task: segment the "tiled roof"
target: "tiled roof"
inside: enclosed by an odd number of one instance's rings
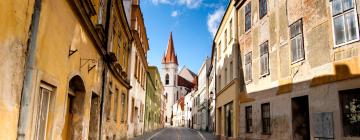
[[[195,86],[194,85],[191,81],[189,81],[182,77],[178,75],[177,78],[178,82],[178,86],[181,86],[189,88],[187,89],[191,89]]]

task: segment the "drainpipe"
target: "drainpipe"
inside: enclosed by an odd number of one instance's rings
[[[103,114],[105,114],[104,109],[105,111],[104,104],[105,98],[104,98],[106,91],[107,76],[107,72],[108,70],[106,62],[104,64],[104,70],[102,74],[102,90],[101,99],[100,118],[100,124],[99,139],[101,140],[102,138],[103,122]]]
[[[20,108],[20,112],[19,116],[18,125],[17,139],[20,140],[25,140],[26,132],[27,127],[28,127],[29,116],[29,106],[31,99],[31,92],[32,86],[34,83],[32,82],[33,72],[35,64],[35,59],[37,43],[37,34],[39,26],[40,15],[41,9],[41,0],[35,0],[31,23],[29,31],[30,32],[30,36],[28,40],[28,46],[26,62],[24,79],[22,91],[21,95]]]
[[[100,127],[99,136],[99,140],[102,140],[102,133],[104,124],[103,121],[103,114],[105,114],[104,110],[105,110],[104,106],[106,89],[107,78],[108,66],[108,61],[110,61],[106,59],[109,59],[105,57],[106,55],[105,53],[104,60],[104,70],[102,74],[102,92],[101,97],[100,120]],[[108,43],[109,35],[110,18],[111,6],[111,0],[109,0],[107,1],[106,10],[105,33],[106,37],[107,36],[105,40],[106,44],[106,46],[110,43]],[[108,52],[108,48],[106,47],[106,53]]]

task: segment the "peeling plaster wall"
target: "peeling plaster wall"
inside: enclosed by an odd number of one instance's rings
[[[295,97],[308,96],[309,101],[310,137],[313,140],[315,135],[314,117],[314,113],[325,112],[333,112],[334,129],[335,139],[357,139],[355,138],[344,138],[343,133],[339,99],[339,91],[349,89],[360,88],[358,82],[360,73],[359,52],[360,41],[334,48],[333,27],[331,8],[331,2],[322,0],[268,0],[268,11],[266,16],[261,19],[258,16],[258,1],[252,1],[252,26],[249,32],[244,31],[245,26],[244,21],[245,17],[244,8],[249,0],[247,0],[238,8],[239,22],[238,24],[240,49],[243,66],[242,66],[245,71],[245,55],[252,50],[252,76],[253,80],[245,85],[247,93],[240,100],[240,114],[244,114],[240,116],[240,137],[244,139],[262,139],[285,140],[293,138],[292,129],[291,99]],[[303,33],[305,56],[305,60],[297,63],[292,63],[291,58],[289,30],[289,26],[301,18],[303,22]],[[259,46],[265,40],[269,40],[269,65],[270,75],[263,77],[260,76]],[[261,103],[270,102],[271,120],[271,135],[263,135],[261,132],[262,128],[261,123]],[[252,106],[253,112],[253,121],[254,133],[246,133],[245,117],[245,106]],[[357,7],[360,7],[360,1],[356,0]]]
[[[127,124],[128,120],[127,116],[128,112],[128,106],[130,106],[129,102],[128,101],[129,96],[129,92],[127,88],[119,81],[113,73],[109,71],[108,76],[107,89],[105,93],[105,103],[104,101],[105,107],[105,111],[106,113],[106,109],[110,104],[110,115],[108,120],[105,112],[103,115],[103,126],[100,131],[102,131],[101,139],[106,139],[106,137],[111,138],[116,137],[116,139],[127,139]],[[115,94],[116,90],[115,89],[119,90],[118,97],[117,112],[116,119],[114,118],[115,108],[114,110],[115,104]],[[112,87],[111,87],[113,92],[111,100],[106,100],[109,95],[110,86],[109,84],[110,80],[112,83]],[[125,105],[123,109],[121,102],[122,103],[123,102],[122,98],[122,94],[126,95],[125,96]]]
[[[10,1],[0,1],[0,32],[1,30],[0,39],[0,49],[1,47],[0,56],[1,61],[0,64],[0,114],[2,114],[0,117],[1,122],[0,125],[1,132],[0,133],[0,139],[16,139],[20,106],[20,102],[23,83],[26,58],[26,53],[28,46],[29,30],[31,22],[31,18],[33,11],[34,4],[34,0],[12,0]]]

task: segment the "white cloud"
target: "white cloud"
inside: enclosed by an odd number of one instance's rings
[[[203,0],[178,0],[178,3],[182,5],[184,5],[189,8],[197,8],[201,5],[202,1]]]
[[[161,4],[175,5],[175,4],[183,6],[187,6],[186,7],[191,9],[200,7],[200,4],[201,6],[203,0],[151,0],[152,3],[156,5]]]
[[[153,4],[157,5],[158,4],[171,4],[171,0],[151,0]]]
[[[176,17],[179,16],[179,12],[177,11],[173,11],[171,14],[172,17]]]
[[[218,27],[222,19],[223,15],[225,11],[223,7],[221,7],[217,9],[212,13],[208,15],[207,24],[209,32],[211,33],[213,37],[214,37],[218,29]]]

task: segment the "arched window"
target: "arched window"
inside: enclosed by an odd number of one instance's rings
[[[168,85],[169,85],[169,76],[170,75],[166,74],[165,79],[165,84]]]

